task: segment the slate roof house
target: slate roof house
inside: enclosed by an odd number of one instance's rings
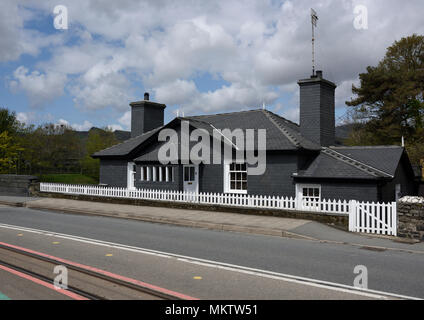
[[[370,201],[393,201],[404,195],[416,195],[418,186],[412,167],[405,149],[399,146],[349,147],[335,145],[335,84],[323,78],[322,71],[317,71],[316,75],[298,82],[300,89],[300,126],[264,109],[202,116],[178,117],[164,126],[164,113],[165,105],[150,101],[146,92],[144,101],[131,102],[131,138],[122,143],[96,153],[92,157],[100,159],[100,184],[121,187],[204,192],[286,196],[319,199],[332,199]],[[224,160],[218,164],[171,164],[164,166],[158,161],[158,150],[164,142],[158,141],[158,133],[165,128],[180,128],[181,121],[189,121],[191,130],[199,128],[209,131],[213,128],[220,129],[266,129],[266,170],[264,174],[256,176],[247,174],[247,165],[231,163]]]

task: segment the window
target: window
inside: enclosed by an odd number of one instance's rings
[[[297,185],[298,193],[297,191],[298,196],[301,200],[303,206],[310,207],[319,205],[321,198],[321,186],[319,185]]]
[[[184,169],[184,181],[187,182],[191,182],[195,181],[195,167],[193,166],[185,166]]]
[[[173,167],[169,167],[149,166],[142,166],[141,169],[141,181],[163,182],[174,182],[174,176]]]
[[[163,170],[164,172],[163,168],[164,169],[163,167],[158,167],[159,175],[159,179],[157,180],[161,182],[165,179],[163,179],[164,177]]]
[[[228,174],[227,178],[229,182],[228,189],[229,192],[246,193],[247,191],[247,167],[246,163],[230,163],[229,166]]]
[[[149,167],[143,167],[145,166],[141,167],[141,181],[149,181]]]
[[[173,167],[166,167],[166,181],[169,182],[173,182]]]

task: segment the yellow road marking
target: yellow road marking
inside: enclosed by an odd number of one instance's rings
[[[193,279],[198,280],[202,280],[202,277],[200,276],[194,276]]]
[[[113,254],[106,254],[105,256],[109,257],[113,256]]]
[[[16,235],[20,237],[24,235],[21,233]]]
[[[59,244],[61,243],[56,241],[54,242],[51,243],[55,245]]]

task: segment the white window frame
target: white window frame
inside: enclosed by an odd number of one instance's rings
[[[319,204],[321,202],[322,198],[322,189],[320,184],[296,184],[296,197],[299,202],[298,202],[302,207],[304,203],[304,201],[303,203],[304,198],[309,198],[316,199],[317,204]],[[311,198],[310,196],[304,197],[303,194],[303,190],[304,188],[311,189],[319,189],[319,197],[312,196]]]
[[[140,172],[141,176],[140,177],[140,181],[145,181],[144,178],[145,167],[144,166],[140,166]]]
[[[147,173],[147,181],[151,181],[151,167],[149,166],[146,167]]]
[[[172,182],[174,181],[173,168],[172,166],[169,166],[165,167],[166,178],[166,182]],[[172,179],[170,179],[170,174],[171,172]]]
[[[153,173],[152,171],[152,182],[156,182],[157,180],[157,171],[155,166],[153,166],[152,169]]]
[[[248,170],[247,163],[245,162],[241,163],[237,163],[236,161],[229,160],[225,160],[224,163],[224,193],[243,194],[247,194],[249,190],[243,190],[231,189],[230,178],[230,165],[233,163],[242,164],[246,164],[247,184],[248,182]]]
[[[158,167],[159,177],[159,182],[163,182],[163,167],[161,166]]]

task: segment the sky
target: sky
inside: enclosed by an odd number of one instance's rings
[[[310,8],[314,8],[319,18],[316,30],[316,69],[323,70],[325,78],[336,83],[336,116],[338,123],[342,123],[346,113],[345,101],[352,98],[352,84],[358,84],[359,74],[382,59],[387,48],[395,41],[412,34],[424,34],[424,0],[238,0],[148,0],[144,1],[136,0],[0,0],[0,106],[16,112],[19,120],[29,124],[57,123],[70,125],[77,130],[87,130],[94,126],[123,130],[130,130],[130,102],[143,99],[144,92],[150,92],[150,100],[166,104],[165,122],[172,120],[177,114],[192,115],[219,113],[262,108],[264,103],[267,109],[298,123],[299,101],[297,80],[307,78],[312,74]],[[66,9],[67,19],[62,19],[66,10],[56,11],[58,5]]]

